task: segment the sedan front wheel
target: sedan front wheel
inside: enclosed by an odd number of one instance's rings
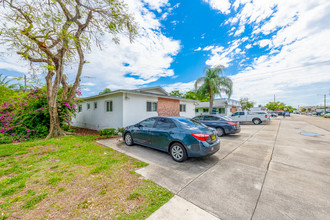
[[[132,136],[129,132],[125,133],[124,137],[125,143],[125,144],[129,146],[133,145],[133,140]]]
[[[182,162],[186,160],[187,158],[187,154],[185,149],[183,145],[179,143],[175,143],[171,146],[170,151],[170,153],[173,159],[174,160],[178,162]]]

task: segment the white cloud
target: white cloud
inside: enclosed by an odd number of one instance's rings
[[[79,84],[82,86],[95,86],[96,84],[92,82],[84,82]]]
[[[271,45],[271,41],[267,39],[262,39],[264,40],[260,40],[258,43],[260,47],[264,47],[269,46]]]
[[[236,0],[232,8],[237,11],[234,17],[227,19],[226,24],[233,25],[239,24],[239,27],[243,25],[253,30],[250,37],[252,43],[245,45],[245,49],[250,49],[254,45],[258,45],[262,48],[268,47],[271,51],[255,58],[251,66],[231,77],[234,82],[234,93],[233,98],[238,98],[247,96],[258,103],[264,104],[271,100],[274,94],[282,100],[294,105],[301,104],[298,100],[316,104],[315,99],[316,94],[307,96],[307,91],[317,93],[328,92],[329,88],[324,86],[326,83],[330,84],[330,74],[327,72],[330,67],[330,62],[324,62],[330,59],[330,27],[328,24],[330,17],[330,2],[326,0],[314,1],[287,0],[270,1],[258,0],[248,1]],[[229,65],[236,60],[238,50],[242,41],[234,41],[217,53],[212,50],[211,55],[205,63],[211,65],[226,63]],[[318,86],[323,84],[323,88]],[[317,88],[318,91],[311,88]]]
[[[239,29],[235,32],[234,36],[238,36],[242,34],[245,30],[245,26],[244,25],[240,25]]]
[[[174,90],[178,90],[183,93],[190,91],[194,89],[194,83],[196,82],[192,81],[190,82],[184,83],[180,82],[172,84],[166,85],[163,87],[167,92],[170,92]]]
[[[211,7],[212,8],[220,11],[221,13],[226,14],[230,13],[230,9],[231,5],[229,1],[227,0],[204,0],[204,2],[208,3]]]
[[[153,10],[158,10],[156,11],[161,12],[161,8],[167,5],[168,4],[168,0],[143,0],[147,5],[148,3],[149,8]]]
[[[214,48],[214,46],[206,46],[208,47],[204,47],[203,50],[204,51],[208,51]]]
[[[248,44],[244,47],[247,49],[253,48],[252,47],[252,45],[250,44]]]
[[[193,51],[201,51],[202,49],[203,48],[199,47],[198,48]]]

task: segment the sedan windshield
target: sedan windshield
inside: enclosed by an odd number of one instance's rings
[[[203,124],[193,119],[185,118],[176,118],[176,120],[180,122],[180,124],[187,128],[194,129],[199,128],[203,128],[207,127]]]

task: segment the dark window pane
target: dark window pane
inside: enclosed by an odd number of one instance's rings
[[[171,121],[173,120],[167,119],[159,119],[157,123],[156,128],[161,129],[167,129],[174,128],[175,126],[175,124]]]
[[[151,112],[151,102],[147,102],[147,112]]]
[[[156,121],[156,119],[152,119],[154,118],[150,119],[147,119],[141,122],[140,121],[140,126],[147,128],[152,128],[154,125]]]

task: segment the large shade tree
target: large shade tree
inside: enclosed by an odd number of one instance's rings
[[[197,95],[202,96],[206,94],[210,95],[209,96],[209,113],[212,114],[213,105],[214,97],[217,95],[221,96],[224,92],[227,96],[228,100],[232,94],[232,86],[233,84],[231,79],[227,77],[222,75],[224,68],[224,66],[220,65],[213,68],[209,67],[210,68],[206,68],[205,75],[206,76],[201,77],[195,81],[195,88],[197,92]]]
[[[13,50],[19,55],[33,64],[38,70],[43,68],[46,76],[47,94],[48,107],[50,116],[50,123],[49,134],[46,138],[65,135],[65,133],[61,128],[57,108],[57,98],[60,90],[63,90],[61,99],[69,102],[73,101],[80,83],[80,79],[85,62],[86,64],[85,55],[86,51],[90,50],[93,45],[101,46],[102,36],[106,33],[112,34],[114,42],[119,43],[119,38],[116,36],[120,33],[128,34],[131,41],[136,33],[136,26],[132,17],[128,14],[126,6],[122,1],[118,0],[48,0],[22,0],[18,1],[12,0],[0,0],[1,14],[0,28],[1,42]],[[75,67],[73,78],[73,84],[69,84],[66,69],[64,68],[68,66]]]

